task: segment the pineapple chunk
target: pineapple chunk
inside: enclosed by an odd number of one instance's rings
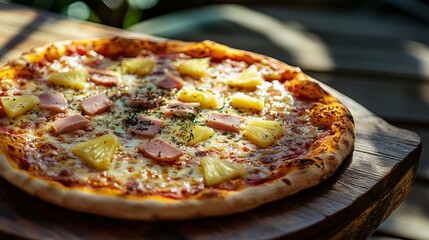
[[[243,88],[255,90],[258,85],[262,84],[263,80],[261,73],[257,70],[255,66],[251,66],[243,71],[237,78],[229,80],[228,83],[229,86]]]
[[[241,176],[246,173],[245,167],[243,165],[229,162],[215,158],[210,156],[206,156],[201,159],[201,165],[203,172],[204,179],[207,186],[213,186],[224,182],[235,177]]]
[[[284,130],[281,122],[267,120],[255,119],[250,119],[246,121],[246,126],[244,131],[244,135],[254,144],[260,147],[265,148],[267,147],[276,141],[276,139],[282,135]]]
[[[8,117],[11,118],[24,113],[30,110],[36,106],[40,101],[38,97],[34,95],[25,95],[23,96],[9,96],[1,97],[0,99],[5,112]]]
[[[79,143],[72,150],[75,155],[83,159],[86,163],[95,168],[99,170],[104,170],[109,168],[112,160],[117,149],[119,145],[119,141],[117,137],[113,134],[108,134],[101,136],[85,142]]]
[[[231,105],[236,108],[243,109],[247,109],[259,111],[262,111],[264,107],[264,100],[249,96],[242,93],[235,93],[231,98]]]
[[[142,75],[142,76],[151,74],[157,62],[155,58],[149,57],[147,58],[132,58],[124,59],[122,62],[122,70],[126,72],[134,73],[135,74]]]
[[[180,101],[187,102],[198,102],[202,108],[216,109],[220,107],[220,103],[216,96],[212,93],[206,91],[202,91],[193,89],[191,89],[184,87],[178,93],[178,98]]]
[[[183,134],[182,138],[186,141],[187,145],[189,145],[191,146],[203,141],[207,140],[209,138],[214,134],[214,130],[211,128],[204,126],[196,125],[189,129],[187,133]]]
[[[48,81],[52,82],[52,83],[66,87],[69,87],[77,89],[84,89],[85,87],[85,83],[88,77],[88,72],[86,69],[80,68],[78,69],[72,69],[66,72],[56,72],[49,74],[48,79]]]
[[[197,59],[194,59],[182,60],[177,63],[177,69],[181,74],[188,75],[190,76],[198,79],[205,76],[209,68],[210,58],[201,58]]]

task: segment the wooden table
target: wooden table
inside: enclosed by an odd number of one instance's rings
[[[356,122],[356,145],[353,153],[333,176],[322,184],[287,198],[268,204],[247,212],[228,216],[186,221],[162,222],[151,223],[120,220],[79,213],[58,207],[29,196],[5,181],[0,179],[0,237],[13,237],[44,239],[50,238],[55,239],[124,239],[135,238],[164,239],[174,238],[187,239],[268,239],[286,237],[293,239],[335,238],[339,239],[346,238],[355,239],[366,238],[375,230],[404,199],[411,189],[417,169],[421,146],[420,139],[415,133],[394,127],[349,98],[327,87],[345,103],[351,110]],[[130,36],[135,34],[99,25],[67,20],[58,16],[8,4],[0,4],[0,57],[2,62],[17,56],[21,52],[48,42],[68,39],[102,37],[109,37],[117,35]]]

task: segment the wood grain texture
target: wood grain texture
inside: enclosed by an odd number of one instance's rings
[[[417,161],[405,174],[402,178],[397,178],[400,180],[395,184],[390,187],[392,188],[386,188],[380,199],[372,204],[359,216],[342,229],[342,230],[331,237],[333,239],[359,239],[365,236],[368,236],[376,230],[377,226],[383,222],[392,212],[395,208],[399,206],[411,189],[414,181],[414,176],[418,165]]]
[[[413,189],[402,204],[389,216],[377,230],[375,234],[382,233],[380,234],[395,236],[399,239],[428,239],[429,233],[429,220],[427,217],[429,211],[427,207],[429,199],[429,189],[426,184],[417,180],[413,185]]]
[[[321,184],[284,199],[264,205],[248,212],[226,216],[184,221],[145,223],[137,221],[127,221],[74,212],[42,201],[22,192],[0,178],[0,237],[16,237],[36,239],[121,239],[139,238],[160,239],[255,239],[267,239],[289,237],[293,239],[338,238],[349,237],[343,234],[350,231],[355,238],[364,238],[373,232],[378,226],[405,197],[411,189],[421,148],[419,137],[415,133],[394,127],[352,100],[327,87],[332,92],[342,100],[351,110],[356,122],[356,143],[355,150],[333,176]],[[0,40],[0,53],[3,60],[18,56],[19,52],[48,42],[73,38],[108,37],[120,34],[129,34],[122,31],[93,24],[69,21],[58,17],[11,5],[0,4],[0,34],[5,37]]]

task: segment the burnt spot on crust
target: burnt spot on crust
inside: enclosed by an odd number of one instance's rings
[[[9,144],[7,145],[10,152],[15,152],[16,150],[16,148],[11,144]]]
[[[293,161],[288,161],[286,162],[285,163],[285,167],[287,168],[291,168],[293,165]]]
[[[314,162],[314,166],[318,167],[319,168],[324,168],[325,164],[324,162],[324,158],[321,156],[315,156],[313,157],[315,161]]]
[[[203,191],[199,194],[196,197],[196,198],[201,200],[202,199],[221,199],[225,198],[225,195],[221,192],[217,190],[213,189],[209,189],[204,191]]]
[[[341,142],[344,146],[344,147],[348,149],[350,146],[350,141],[345,138],[343,138]]]
[[[24,157],[20,157],[18,161],[18,163],[17,163],[19,168],[25,170],[29,170],[31,165],[31,163]]]
[[[204,48],[196,49],[195,50],[195,56],[200,57],[206,57],[210,55],[210,49],[207,47],[202,47]]]
[[[293,185],[292,184],[292,182],[287,178],[283,178],[282,181],[289,186]]]
[[[311,165],[315,165],[315,161],[312,159],[307,159],[303,158],[305,159],[298,159],[297,162],[297,166],[299,169],[303,169],[306,168]]]
[[[354,121],[353,117],[349,112],[347,115],[346,113],[346,118],[353,123],[354,123]]]
[[[298,159],[287,160],[283,163],[281,168],[283,171],[281,171],[284,175],[285,174],[290,171],[288,170],[298,169],[305,169],[311,166],[315,166],[319,168],[323,168],[323,161],[320,161],[316,159],[304,158],[296,158]],[[287,170],[288,171],[285,171],[283,170]]]

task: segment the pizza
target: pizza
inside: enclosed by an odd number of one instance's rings
[[[354,148],[354,122],[349,110],[336,98],[322,88],[320,84],[297,68],[263,55],[235,49],[211,41],[189,42],[115,37],[111,39],[99,39],[58,42],[34,49],[11,61],[0,69],[0,175],[24,191],[43,200],[74,210],[119,218],[145,220],[165,220],[186,219],[229,214],[248,210],[316,185],[331,176]]]

